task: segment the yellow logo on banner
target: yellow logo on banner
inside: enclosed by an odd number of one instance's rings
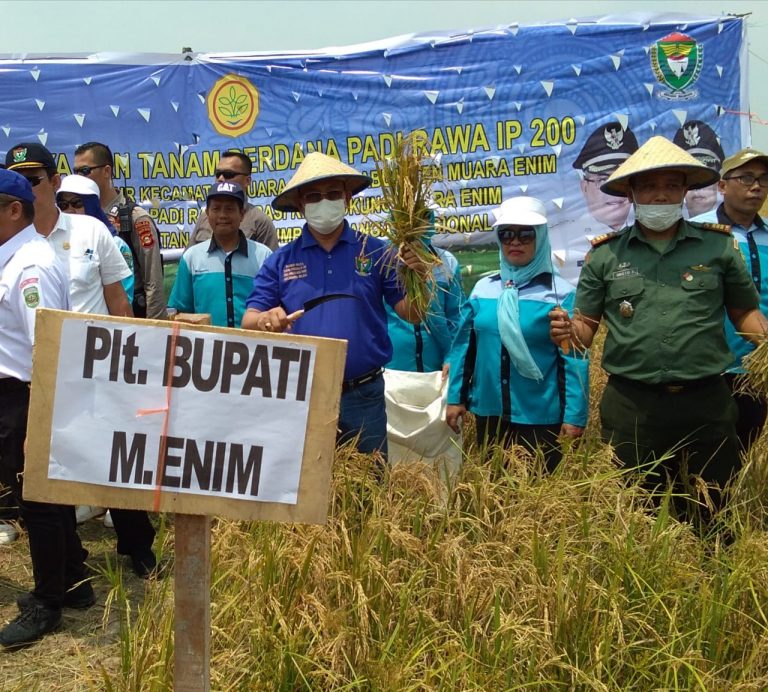
[[[249,132],[253,127],[259,112],[259,92],[247,78],[233,74],[229,74],[216,81],[207,97],[207,108],[209,120],[217,132],[225,136],[236,137]]]

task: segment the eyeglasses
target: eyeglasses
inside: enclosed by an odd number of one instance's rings
[[[82,209],[84,206],[84,201],[80,198],[74,197],[76,198],[59,199],[57,203],[59,208],[63,211],[65,211],[70,208],[75,209]]]
[[[229,180],[233,179],[238,176],[246,176],[247,174],[242,172],[229,170],[216,169],[214,175],[215,178],[224,178],[225,180]]]
[[[35,187],[41,183],[44,178],[43,176],[22,176],[29,182],[32,187]]]
[[[725,178],[725,180],[736,180],[746,187],[752,187],[756,181],[761,188],[768,188],[768,173],[767,173],[757,177],[751,174],[746,174]]]
[[[536,233],[535,228],[527,228],[514,229],[506,228],[500,228],[498,231],[498,237],[501,243],[509,244],[516,240],[525,245],[532,243],[535,239]]]
[[[78,167],[73,168],[73,172],[78,175],[89,176],[94,170],[105,167],[110,164],[101,164],[103,165],[90,166],[86,165]]]
[[[323,199],[327,199],[331,201],[337,201],[343,199],[345,194],[345,190],[329,190],[331,191],[323,192],[315,191],[302,194],[301,197],[306,204],[314,204],[319,202]]]

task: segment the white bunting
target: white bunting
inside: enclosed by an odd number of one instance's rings
[[[296,92],[297,91],[292,91],[292,96],[297,103],[299,101],[301,96],[300,93]]]
[[[653,96],[655,85],[654,83],[644,83],[644,87],[645,87],[649,94],[649,96]]]
[[[528,184],[523,184],[519,186],[519,188],[522,193],[526,193],[528,189]]]
[[[159,86],[160,84],[161,79],[160,75],[151,75],[150,77],[153,82],[154,82],[156,86]]]
[[[358,100],[358,93],[354,92],[352,92],[353,99],[356,101]]]
[[[648,55],[650,51],[650,46],[644,46],[644,51],[646,55]]]
[[[3,125],[1,129],[8,138],[9,136],[11,131],[11,127],[8,125]]]
[[[151,109],[142,108],[138,108],[137,110],[141,117],[148,123],[150,120],[151,113]]]
[[[520,153],[522,153],[524,152],[526,148],[526,144],[524,142],[520,142],[522,143],[517,144],[515,148],[517,148]]]
[[[384,74],[382,76],[384,80],[387,87],[391,87],[392,80],[392,76]]]
[[[684,124],[687,118],[687,111],[683,110],[673,110],[673,113],[679,122],[681,126]]]
[[[573,64],[571,66],[577,76],[580,76],[582,68],[581,65],[577,65]]]
[[[120,107],[116,105],[110,105],[110,108],[113,113],[114,116],[117,117],[120,109]]]
[[[551,200],[554,205],[559,209],[563,209],[564,199],[563,197],[558,197],[560,198],[554,198]]]
[[[85,77],[84,76],[83,81],[86,85],[90,85],[92,80],[92,77],[88,76],[90,77]]]
[[[267,65],[266,68],[269,73],[273,72],[272,71],[272,67],[271,65]]]
[[[553,150],[557,157],[559,157],[562,151],[562,144],[552,145],[552,150]]]
[[[513,36],[517,36],[519,29],[519,24],[517,23],[513,23],[509,25],[508,26],[510,32]]]
[[[566,27],[568,28],[572,35],[574,35],[578,26],[578,20],[573,18],[572,18],[567,22],[566,23]]]
[[[522,69],[522,65],[513,65],[513,69],[515,70],[518,75],[520,75]]]
[[[723,30],[723,24],[722,22],[718,22],[718,27],[717,31],[719,35]]]
[[[550,97],[552,93],[554,85],[554,83],[555,82],[546,80],[547,81],[541,81],[540,83],[543,88],[545,91],[548,97]]]
[[[37,136],[42,145],[45,146],[47,142],[48,135],[42,128]]]
[[[463,68],[462,66],[458,66],[454,68],[457,72],[460,76],[461,75]]]
[[[433,104],[435,104],[438,98],[439,94],[439,90],[428,90],[424,92],[425,97]]]
[[[463,97],[455,104],[458,112],[460,114],[462,113],[464,105],[464,99]]]
[[[45,105],[45,101],[37,99],[35,99],[35,101],[39,110],[42,111]]]
[[[516,110],[519,111],[521,110],[522,106],[522,102],[516,101],[512,103],[514,105]]]
[[[82,128],[85,118],[85,114],[80,114],[74,113],[76,114],[73,114],[76,121],[81,128]]]
[[[687,22],[686,24],[684,24],[679,27],[679,31],[686,31],[688,28]]]
[[[179,102],[171,101],[171,105],[175,112],[178,112],[179,106],[180,105]]]
[[[719,65],[716,65],[716,69],[720,78],[722,78],[723,70],[723,66]]]
[[[642,26],[642,30],[644,31],[648,31],[650,28],[650,23],[644,23]],[[646,53],[648,52],[646,49]]]
[[[623,130],[627,131],[626,130],[628,126],[628,115],[621,113],[615,113],[614,115],[620,124]]]
[[[391,125],[392,115],[389,113],[382,113],[382,115],[387,126],[388,127]]]
[[[720,116],[724,115],[726,111],[724,107],[720,105],[715,105],[716,114],[717,114],[719,118]]]
[[[655,121],[651,121],[648,123],[652,131],[655,131],[657,125]]]
[[[483,88],[489,100],[493,100],[496,90],[496,88],[492,86],[483,87]]]
[[[198,97],[201,103],[204,104],[206,99],[205,94],[201,92],[198,92]]]
[[[584,115],[579,115],[575,117],[577,118],[576,119],[579,123],[579,124],[583,126],[585,124],[586,118]]]
[[[35,81],[39,81],[38,80],[40,73],[40,69],[36,67],[30,71],[31,76],[32,76]]]
[[[620,54],[613,54],[610,56],[614,66],[614,68],[617,72],[619,68],[621,63],[622,55]]]
[[[265,127],[265,131],[266,131],[268,136],[271,137],[273,133],[273,129],[271,128]]]

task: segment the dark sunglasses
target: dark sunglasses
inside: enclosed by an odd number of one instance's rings
[[[214,177],[217,178],[221,177],[227,180],[233,179],[238,176],[243,176],[248,175],[241,172],[229,170],[225,170],[217,169],[215,172]]]
[[[44,178],[43,176],[22,176],[29,182],[32,187],[35,187],[41,183]]]
[[[498,231],[498,238],[503,243],[510,243],[516,240],[525,245],[531,243],[535,240],[536,232],[534,228],[522,228],[518,229],[500,228]]]
[[[84,206],[84,201],[80,198],[71,198],[67,199],[59,199],[57,203],[59,208],[63,211],[65,211],[70,208],[75,209],[82,209]]]
[[[303,200],[307,204],[314,204],[320,202],[323,198],[333,201],[337,201],[343,199],[345,194],[344,190],[332,190],[325,192],[309,192],[301,195]]]
[[[94,170],[105,167],[110,164],[101,164],[103,165],[90,166],[86,165],[78,167],[73,168],[73,173],[84,176],[89,176]]]

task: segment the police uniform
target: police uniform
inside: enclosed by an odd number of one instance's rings
[[[226,327],[240,327],[245,309],[245,303],[253,288],[254,278],[268,256],[272,254],[271,250],[262,244],[248,239],[240,232],[239,244],[233,251],[227,252],[220,247],[215,237],[189,248],[180,259],[176,278],[169,301],[169,307],[181,312],[198,313],[210,313],[212,325]]]
[[[278,246],[277,236],[272,220],[263,212],[250,203],[245,203],[245,215],[241,224],[241,229],[247,238],[260,243],[272,250],[276,250]],[[187,249],[212,237],[212,230],[206,212],[203,211],[194,229],[190,235]]]
[[[0,246],[0,464],[5,482],[12,488],[28,533],[35,586],[33,591],[34,601],[45,607],[47,627],[41,634],[56,628],[66,590],[86,578],[84,561],[86,554],[77,535],[73,507],[24,500],[22,494],[24,455],[24,441],[26,436],[32,361],[32,351],[35,338],[35,312],[38,307],[69,309],[70,304],[66,274],[49,243],[30,225]],[[0,643],[11,646],[5,637],[13,622],[0,635]]]
[[[389,304],[385,304],[387,315],[389,335],[393,345],[393,355],[386,367],[411,372],[425,372],[441,370],[446,361],[459,320],[460,312],[464,297],[461,280],[461,269],[457,260],[453,254],[441,248],[431,248],[440,264],[433,268],[434,294],[423,323],[413,324],[403,321]]]
[[[331,251],[325,251],[310,233],[306,224],[297,239],[281,247],[266,260],[254,281],[253,289],[246,306],[263,312],[280,305],[289,313],[302,309],[307,301],[328,294],[340,293],[351,294],[357,297],[330,300],[308,311],[292,325],[292,333],[341,339],[348,342],[339,424],[342,433],[340,441],[351,439],[360,432],[358,449],[363,452],[382,451],[386,456],[386,414],[384,402],[384,382],[381,369],[392,358],[392,345],[387,332],[387,321],[383,300],[393,307],[405,297],[398,283],[394,260],[390,246],[380,239],[353,231],[345,219],[343,231]]]
[[[735,357],[727,369],[726,380],[731,388],[738,409],[737,434],[743,448],[747,450],[762,431],[768,412],[768,405],[763,397],[758,397],[739,392],[736,380],[739,374],[745,372],[743,359],[755,350],[756,346],[739,335],[731,322],[727,319],[725,328],[728,345]],[[726,213],[722,203],[718,208],[696,218],[697,222],[713,222],[729,226],[746,261],[750,275],[760,297],[760,308],[763,314],[768,314],[768,228],[760,216],[756,215],[750,227],[746,228],[733,222]]]
[[[519,323],[527,346],[542,375],[541,381],[522,376],[513,366],[502,342],[498,324],[498,302],[504,289],[499,273],[478,281],[463,308],[460,322],[450,354],[449,404],[463,404],[478,417],[478,437],[481,442],[486,438],[493,439],[495,428],[512,426],[516,440],[533,448],[539,444],[544,448],[548,469],[553,470],[560,458],[556,440],[563,422],[583,429],[587,424],[589,391],[589,360],[573,351],[567,357],[550,341],[548,314],[559,302],[566,311],[572,312],[575,289],[561,277],[545,273],[534,277],[525,285],[519,287]]]
[[[602,316],[608,326],[601,365],[610,375],[600,407],[604,439],[613,443],[618,457],[631,468],[675,450],[685,452],[689,471],[723,486],[738,468],[739,457],[734,425],[736,412],[727,386],[720,375],[733,361],[723,331],[724,307],[748,310],[758,306],[758,297],[736,243],[727,228],[681,221],[676,235],[661,252],[642,235],[637,224],[619,233],[596,239],[580,275],[575,304],[576,311],[588,316]],[[680,460],[668,459],[662,464],[675,477],[678,473]],[[659,476],[658,469],[647,478],[654,486]]]
[[[131,211],[131,228],[129,237],[122,231],[119,208],[127,203],[122,192],[116,191],[115,197],[102,208],[114,226],[131,247],[137,260],[134,267],[134,299],[133,306],[135,315],[152,319],[166,319],[166,303],[164,291],[162,261],[159,235],[156,225],[146,210],[137,204]]]

